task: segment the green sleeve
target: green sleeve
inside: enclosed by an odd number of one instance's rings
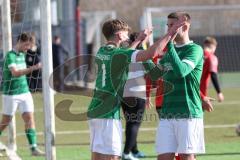
[[[14,53],[10,52],[8,54],[7,52],[6,58],[6,62],[5,62],[7,66],[8,69],[10,66],[16,65],[16,55]]]
[[[184,77],[190,73],[196,66],[199,62],[203,56],[203,51],[201,47],[196,45],[197,46],[190,47],[192,48],[188,50],[185,57],[182,58],[182,61],[179,57],[174,47],[174,46],[173,42],[169,42],[167,48],[168,46],[168,59],[171,64],[173,68],[173,72],[174,72],[176,76],[180,77]]]
[[[127,56],[127,59],[129,63],[134,62],[136,62],[136,55],[138,51],[138,50],[129,49],[121,48],[116,52],[115,56],[116,55],[120,55]]]
[[[152,60],[148,60],[144,62],[142,62],[146,72],[148,72],[154,68],[156,66]]]
[[[156,81],[157,80],[161,77],[162,77],[164,73],[164,69],[160,66],[162,65],[158,65],[154,64],[152,60],[149,60],[145,62],[144,61],[143,65],[145,69],[146,73],[146,75],[148,75],[152,81]]]

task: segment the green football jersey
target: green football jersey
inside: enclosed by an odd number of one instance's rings
[[[100,48],[96,56],[95,62],[98,68],[97,75],[96,83],[93,95],[93,97],[88,109],[88,118],[97,118],[116,119],[120,119],[120,104],[123,94],[124,86],[128,77],[128,71],[130,62],[135,62],[137,51],[135,50],[120,48],[115,47],[112,45],[107,45]]]
[[[24,69],[26,69],[25,54],[26,53],[20,52],[18,53],[14,51],[9,51],[6,55],[3,64],[3,69],[2,73],[3,75],[2,82],[2,86],[3,94],[8,95],[16,95],[24,93],[29,92],[29,89],[27,81],[26,75],[23,75],[18,77],[14,77],[11,73],[10,68],[12,67],[16,67],[17,70]]]
[[[162,109],[160,113],[160,117],[164,119],[165,118],[202,118],[203,114],[202,105],[200,95],[200,82],[203,66],[203,49],[198,45],[192,42],[185,45],[176,47],[171,41],[167,46],[168,50],[166,54],[160,62],[163,67],[169,71],[165,74],[163,76],[164,81],[172,84],[173,86],[172,91],[164,95]]]

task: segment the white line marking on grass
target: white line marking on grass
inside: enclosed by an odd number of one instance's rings
[[[232,105],[237,105],[232,107],[240,107],[240,101],[225,101],[220,103],[218,102],[214,102],[214,104],[212,105],[216,106]],[[72,112],[82,113],[87,111],[87,108],[86,108],[82,106],[83,107],[71,107],[70,110]],[[43,108],[40,109],[40,108],[36,109],[33,111],[37,113],[41,113],[43,112]],[[17,112],[18,115],[20,112]],[[226,106],[228,107],[230,106]]]
[[[209,129],[214,128],[233,128],[237,126],[237,124],[228,124],[224,125],[206,125],[203,127],[208,129],[211,128]]]
[[[220,102],[215,102],[214,105],[235,105],[239,104],[239,106],[235,106],[238,107],[240,106],[240,101],[223,101],[225,102],[222,102],[218,103]]]
[[[224,125],[206,125],[203,127],[207,129],[220,128],[232,128],[236,127],[237,124],[228,124]],[[154,131],[157,129],[155,128],[140,128],[140,131]]]
[[[70,131],[57,131],[56,134],[59,135],[65,135],[80,134],[89,134],[89,130],[77,130],[73,131],[74,130]],[[226,124],[222,125],[206,125],[203,127],[207,129],[220,128],[232,128],[236,127],[237,124]],[[156,131],[157,128],[140,128],[140,131],[146,132],[147,131]],[[25,136],[25,133],[17,133],[17,136]],[[44,133],[42,132],[37,132],[37,135],[44,135]],[[124,129],[123,131],[125,131]],[[6,136],[5,134],[4,136]]]
[[[219,103],[220,102],[216,102],[215,101],[214,106],[218,106],[231,105],[238,105],[239,103],[239,106],[233,106],[236,107],[240,107],[240,101],[226,101]],[[87,110],[87,108],[81,107],[74,107],[70,108],[70,111],[73,112],[79,112],[80,113],[88,111]],[[43,109],[35,109],[35,112],[43,112]]]

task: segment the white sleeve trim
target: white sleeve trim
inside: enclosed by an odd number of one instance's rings
[[[138,78],[139,77],[143,77],[144,76],[144,72],[142,69],[141,71],[129,72],[128,75],[128,80],[131,79]]]
[[[15,67],[16,67],[16,63],[11,63],[13,64],[10,64],[9,63],[8,68]]]
[[[136,62],[136,58],[139,51],[140,50],[135,50],[137,51],[134,51],[131,57],[131,62],[134,62],[132,63]]]
[[[183,59],[182,62],[184,62],[190,65],[192,68],[193,70],[195,67],[195,66],[194,62],[191,61],[186,59]]]

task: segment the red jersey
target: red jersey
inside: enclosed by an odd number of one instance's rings
[[[204,62],[202,75],[200,85],[201,97],[207,96],[207,90],[209,83],[211,72],[213,72],[217,73],[218,71],[218,60],[216,56],[212,53],[205,51],[204,52]]]

